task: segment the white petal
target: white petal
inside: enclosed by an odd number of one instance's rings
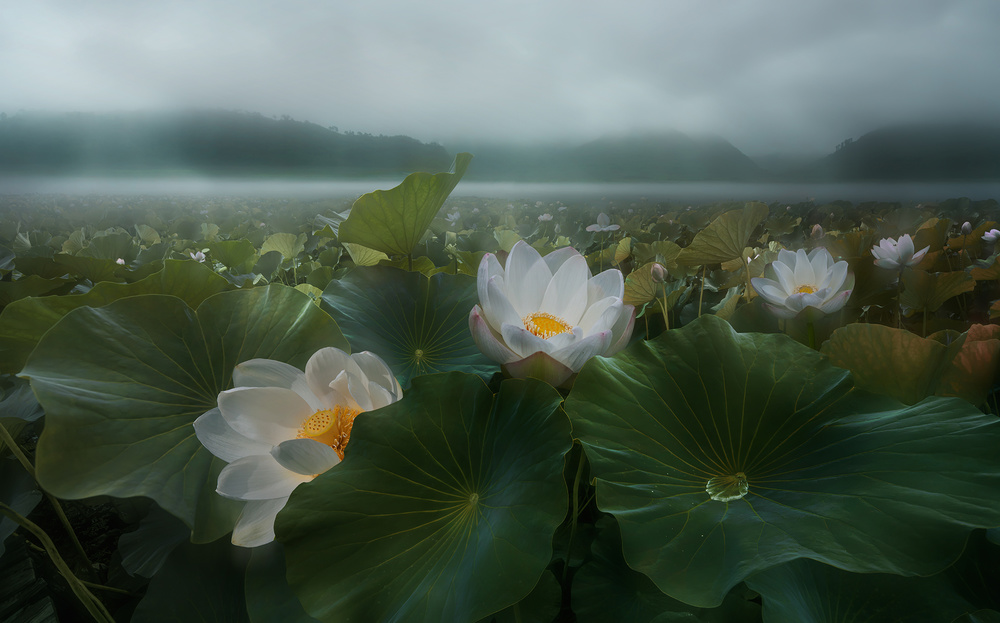
[[[536,250],[523,241],[518,241],[513,247],[507,260],[505,275],[505,282],[507,290],[507,297],[519,317],[538,311],[545,291],[552,277],[551,271]]]
[[[589,307],[581,319],[580,324],[586,334],[589,334],[603,329],[595,329],[594,327],[605,311],[616,303],[621,304],[621,299],[617,297],[607,297],[598,301]]]
[[[367,379],[369,383],[375,383],[397,397],[401,397],[402,391],[398,382],[386,363],[377,355],[368,351],[352,354],[351,358],[357,363],[363,374]]]
[[[553,276],[546,289],[539,310],[556,316],[564,320],[571,325],[577,325],[587,305],[588,282],[590,275],[586,259],[580,255],[567,259]]]
[[[783,305],[784,301],[788,295],[787,291],[776,282],[770,279],[756,277],[751,279],[751,285],[759,295],[763,297],[770,302],[777,305]]]
[[[204,447],[217,457],[228,463],[250,455],[267,454],[273,444],[252,439],[241,434],[228,425],[218,408],[214,408],[197,418],[193,424],[197,437]]]
[[[389,391],[380,385],[373,383],[369,383],[368,388],[369,395],[372,405],[372,409],[378,409],[393,403],[401,398],[401,391],[397,394],[390,393]]]
[[[848,270],[848,263],[845,261],[839,261],[834,264],[826,274],[822,277],[817,285],[818,289],[824,289],[829,288],[834,293],[838,291],[844,283]]]
[[[882,259],[878,259],[874,260],[875,266],[882,268],[894,270],[899,268],[899,263],[895,259],[887,258]]]
[[[225,497],[243,500],[260,500],[287,497],[299,484],[312,480],[313,476],[299,474],[284,468],[269,454],[244,457],[227,465],[219,474],[217,493]]]
[[[246,437],[272,445],[276,445],[282,441],[295,437],[301,424],[316,411],[295,392],[288,389],[272,387],[260,388],[236,388],[220,393],[218,399],[219,410],[228,425]]]
[[[803,285],[808,285],[815,286],[816,278],[812,263],[809,260],[805,249],[799,249],[796,253],[796,262],[793,270],[795,283],[797,288]]]
[[[635,308],[631,305],[624,305],[622,312],[612,329],[612,342],[608,348],[604,351],[604,356],[612,356],[626,347],[629,343],[633,331],[635,319]]]
[[[605,309],[602,313],[590,327],[587,332],[588,337],[591,334],[610,330],[615,324],[624,309],[624,305],[620,299],[613,299],[613,303]]]
[[[497,259],[492,253],[486,253],[480,263],[477,273],[477,287],[480,303],[484,309],[488,309],[491,304],[487,290],[487,284],[492,277],[499,277],[501,287],[504,276],[504,272]]]
[[[793,269],[788,265],[779,261],[775,261],[772,265],[777,281],[775,284],[786,296],[795,291],[798,287]]]
[[[348,354],[341,350],[333,347],[328,347],[319,350],[312,355],[307,363],[305,372],[307,381],[312,392],[321,399],[326,408],[342,403],[334,396],[331,384],[342,372],[346,371],[350,374],[357,376],[362,374],[360,367]]]
[[[233,372],[233,382],[235,387],[281,387],[295,391],[315,410],[323,408],[322,403],[309,388],[304,372],[286,363],[268,359],[252,359],[237,365]]]
[[[245,504],[242,512],[233,530],[232,541],[234,545],[245,547],[255,547],[272,542],[275,538],[274,523],[277,514],[287,502],[288,496],[274,499],[249,501]]]
[[[826,313],[830,313],[838,311],[845,305],[851,294],[852,290],[845,290],[828,300],[818,307],[820,310]]]
[[[897,248],[897,254],[901,263],[907,263],[913,256],[914,250],[914,245],[912,239],[908,234],[905,234],[899,238]]]
[[[622,272],[617,269],[609,269],[589,279],[587,287],[588,293],[588,298],[587,303],[588,307],[600,300],[609,297],[623,298],[624,294],[624,278]]]
[[[273,447],[269,452],[275,461],[283,468],[301,475],[314,476],[322,473],[338,464],[340,459],[336,451],[326,444],[310,439],[292,439]]]
[[[921,250],[915,253],[909,262],[907,262],[907,266],[914,266],[920,263],[929,250],[929,245]]]
[[[519,324],[523,322],[522,317],[511,303],[506,294],[502,292],[498,284],[499,278],[491,278],[487,286],[491,308],[489,309],[483,307],[484,316],[494,330],[499,331],[504,323]],[[526,312],[525,315],[532,312]]]
[[[507,346],[518,355],[518,360],[526,357],[536,352],[550,352],[552,349],[547,341],[529,332],[522,326],[517,326],[509,324],[505,324],[502,328],[502,337]]]
[[[522,358],[509,349],[506,345],[502,343],[483,317],[478,305],[470,312],[469,323],[473,338],[481,352],[488,358],[501,364],[513,362]]]
[[[347,371],[343,371],[330,383],[332,406],[339,405],[363,411],[371,410],[371,402],[367,392],[366,384],[361,381],[358,375],[350,375]]]
[[[582,339],[585,335],[583,328],[577,325],[570,331],[562,333],[552,336],[545,340],[550,350],[554,351],[570,345],[576,341]]]
[[[577,373],[589,359],[606,351],[611,344],[612,332],[609,330],[588,336],[567,348],[552,352],[551,356]]]
[[[565,261],[573,257],[582,256],[574,247],[568,246],[562,247],[551,252],[544,256],[543,259],[547,265],[551,273],[555,274]]]

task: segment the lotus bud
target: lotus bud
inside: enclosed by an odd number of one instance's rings
[[[970,222],[966,220],[963,224],[961,229],[963,236],[971,235],[972,231],[972,227]]]
[[[824,231],[821,225],[817,223],[813,227],[811,231],[811,237],[817,239],[823,237]]]
[[[664,266],[658,263],[654,263],[651,269],[651,277],[654,283],[664,283],[667,279],[667,272]]]

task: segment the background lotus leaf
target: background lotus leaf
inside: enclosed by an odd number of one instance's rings
[[[488,377],[498,370],[497,364],[484,356],[476,345],[469,330],[469,312],[478,302],[476,278],[465,275],[437,274],[428,278],[417,272],[408,272],[394,267],[368,267],[353,269],[340,279],[331,281],[323,293],[322,306],[337,322],[354,351],[371,351],[385,360],[405,388],[414,376],[452,370],[460,370]]]
[[[789,560],[806,556],[850,571],[926,575],[945,569],[963,548],[970,527],[1000,525],[1000,458],[1000,421],[955,398],[931,398],[909,408],[890,398],[854,389],[849,372],[833,366],[824,356],[782,335],[738,334],[719,318],[704,316],[682,328],[664,333],[655,340],[635,344],[613,358],[593,358],[581,371],[564,407],[592,463],[598,508],[615,516],[621,526],[624,556],[630,566],[648,575],[664,593],[693,605],[708,607],[720,604],[729,589],[750,575]]]
[[[201,446],[191,425],[198,416],[215,407],[218,393],[230,387],[234,365],[251,358],[271,358],[302,367],[314,351],[325,346],[349,347],[333,320],[305,295],[283,285],[220,293],[209,297],[194,311],[176,296],[146,295],[124,298],[100,308],[82,307],[68,313],[42,337],[23,370],[46,413],[46,424],[37,446],[36,468],[40,484],[56,496],[75,499],[100,495],[149,497],[190,526],[197,540],[213,540],[231,529],[240,505],[215,494],[217,476],[224,463]]]
[[[901,304],[916,311],[935,312],[949,299],[965,292],[972,291],[975,287],[975,280],[968,273],[961,271],[942,273],[928,273],[924,271],[905,268],[902,274],[903,285],[904,289],[900,299]]]
[[[432,174],[420,172],[409,174],[400,185],[387,191],[379,190],[363,195],[353,204],[349,217],[340,224],[339,239],[343,242],[355,243],[391,255],[409,255],[425,232],[444,202],[463,176],[472,158],[472,154],[460,153],[455,158],[452,172]]]
[[[750,202],[741,210],[735,210],[724,213],[695,235],[693,241],[679,253],[676,260],[679,265],[700,265],[720,263],[740,257],[742,251],[746,246],[754,229],[770,214],[767,205],[759,202]]]
[[[191,307],[196,307],[207,297],[231,288],[228,282],[203,264],[186,260],[166,260],[162,270],[139,281],[129,284],[105,282],[99,283],[86,293],[71,296],[27,298],[16,301],[4,308],[0,316],[0,372],[15,373],[20,370],[44,333],[70,311],[79,307],[100,307],[124,297],[146,294],[170,294],[180,298]]]
[[[562,397],[551,386],[532,380],[504,380],[495,396],[479,377],[453,372],[416,378],[402,401],[357,417],[343,463],[296,489],[276,520],[277,539],[285,545],[288,580],[309,614],[322,621],[474,621],[519,602],[531,592],[551,559],[553,533],[567,512],[567,488],[562,473],[564,456],[572,444],[567,419],[558,407]]]

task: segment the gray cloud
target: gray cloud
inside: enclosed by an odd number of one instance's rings
[[[330,7],[300,0],[280,4],[255,0],[143,3],[120,0],[38,0],[5,9],[0,31],[0,109],[10,114],[19,110],[129,110],[141,108],[220,107],[287,115],[349,130],[410,136],[447,143],[466,138],[517,140],[588,139],[608,133],[667,128],[723,135],[749,154],[778,150],[825,152],[842,139],[894,122],[994,116],[1000,91],[1000,40],[993,31],[1000,22],[1000,3],[990,0],[944,3],[933,0],[844,0],[828,3],[775,0],[694,1],[638,0],[621,3],[569,0],[474,3],[465,0],[336,2]]]

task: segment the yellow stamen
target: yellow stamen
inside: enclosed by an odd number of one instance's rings
[[[524,317],[523,322],[526,329],[534,335],[543,339],[547,339],[555,335],[571,332],[572,328],[566,321],[551,314],[543,312],[535,312]]]
[[[810,285],[803,285],[796,289],[795,293],[814,293],[818,290]]]
[[[310,438],[325,444],[334,449],[342,461],[344,457],[344,451],[349,440],[354,421],[360,410],[337,405],[332,409],[325,409],[317,411],[304,422],[298,432],[297,438]]]

